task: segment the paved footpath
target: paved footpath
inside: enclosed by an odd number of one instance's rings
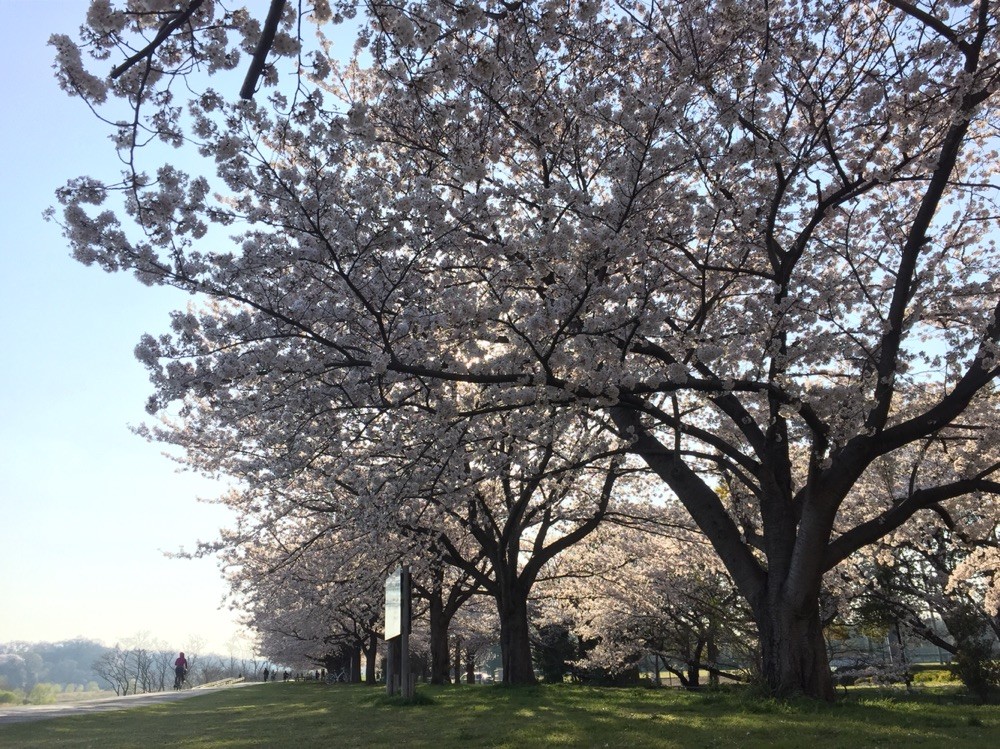
[[[158,692],[120,697],[108,697],[77,702],[45,705],[0,705],[0,725],[21,722],[35,721],[74,715],[81,715],[125,709],[180,700],[225,689],[255,685],[260,682],[240,682],[226,685],[200,687],[175,691]]]

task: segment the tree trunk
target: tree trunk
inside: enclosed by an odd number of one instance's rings
[[[890,662],[894,670],[899,673],[903,674],[907,690],[911,689],[911,680],[909,668],[909,664],[904,641],[898,619],[889,629],[887,637],[888,641]]]
[[[705,641],[699,638],[696,643],[692,656],[687,663],[687,682],[686,687],[691,690],[696,690],[700,689],[700,681],[701,659]]]
[[[366,662],[365,671],[365,681],[368,686],[376,686],[376,675],[378,656],[378,637],[374,633],[369,636],[367,649],[365,651],[365,658]]]
[[[716,688],[719,686],[718,660],[719,656],[719,651],[714,632],[709,635],[707,643],[707,658],[710,669],[709,683],[711,687]]]
[[[812,602],[803,610],[797,610],[787,601],[780,599],[769,603],[766,608],[755,612],[762,652],[762,675],[771,693],[780,697],[802,695],[832,702],[835,696],[817,600]]]
[[[466,676],[466,684],[475,684],[475,660],[474,653],[470,650],[466,650],[465,656]]]
[[[461,638],[458,636],[455,637],[454,678],[454,682],[456,685],[461,683]]]
[[[503,671],[503,684],[536,684],[531,654],[526,597],[518,595],[516,591],[502,591],[498,604],[500,623],[500,640]]]
[[[446,618],[440,588],[436,588],[429,596],[430,653],[431,657],[431,684],[441,685],[449,683],[450,656],[448,639],[448,622]]]
[[[361,683],[361,669],[362,649],[360,644],[352,647],[350,658],[350,683]]]
[[[688,690],[696,691],[700,689],[700,664],[696,661],[687,662],[685,686]]]

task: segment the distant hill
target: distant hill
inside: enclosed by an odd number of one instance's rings
[[[95,681],[101,689],[109,688],[109,684],[97,676],[93,669],[93,664],[111,649],[97,642],[84,639],[76,639],[55,643],[36,643],[14,642],[0,644],[0,689],[18,689],[29,691],[36,683],[51,683],[63,686],[72,685],[85,687]]]

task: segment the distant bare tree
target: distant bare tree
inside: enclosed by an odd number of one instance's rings
[[[143,693],[150,692],[155,690],[154,674],[154,654],[150,649],[143,647],[135,647],[132,651],[132,661],[134,672],[134,680],[133,693]]]
[[[210,683],[225,678],[229,675],[229,669],[223,658],[219,656],[209,656],[201,660],[200,683]]]
[[[149,632],[142,631],[137,633],[124,642],[124,648],[129,652],[129,656],[126,660],[126,672],[131,680],[133,693],[144,693],[156,690],[155,680],[154,651],[157,646]]]
[[[132,674],[130,669],[131,651],[122,648],[117,643],[114,648],[103,655],[93,664],[93,671],[110,684],[116,695],[123,696],[127,695],[133,682]]]
[[[153,662],[152,667],[154,677],[155,691],[161,691],[166,690],[168,683],[172,683],[173,667],[176,654],[162,645],[152,653]]]
[[[201,671],[200,658],[199,653],[204,650],[205,644],[203,639],[197,636],[190,636],[184,649],[186,659],[188,663],[188,673],[187,680],[191,685],[203,683],[207,681]]]
[[[253,642],[245,633],[235,633],[226,644],[229,656],[228,675],[232,677],[255,677],[261,664],[254,654],[255,646]]]

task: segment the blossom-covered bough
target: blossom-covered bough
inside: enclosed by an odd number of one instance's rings
[[[271,659],[299,667],[320,666],[360,682],[362,656],[365,662],[365,682],[373,685],[384,624],[382,617],[386,576],[402,564],[409,564],[414,588],[414,617],[428,618],[432,683],[445,683],[449,672],[448,629],[457,609],[477,591],[475,583],[441,562],[440,556],[419,543],[427,539],[402,537],[399,529],[381,519],[385,514],[369,497],[364,508],[353,506],[348,497],[336,496],[323,476],[302,472],[295,481],[255,482],[253,486],[231,491],[218,500],[228,506],[239,519],[235,528],[222,530],[219,540],[199,545],[199,555],[217,555],[230,586],[232,606],[244,612],[244,622],[260,635],[262,652]]]
[[[886,627],[894,646],[889,666],[907,679],[910,660],[902,646],[911,635],[937,647],[958,665],[957,673],[973,694],[984,699],[998,686],[996,666],[992,664],[994,643],[1000,636],[1000,587],[998,583],[1000,544],[1000,516],[994,503],[984,503],[974,493],[934,507],[855,554],[826,576],[841,621],[871,623]],[[932,451],[928,442],[877,461],[849,502],[859,504],[865,495],[875,493],[896,497],[901,502],[910,491],[906,484],[912,477],[938,474],[937,481],[943,481],[976,445],[953,433],[950,438],[941,437]],[[990,429],[987,415],[968,412],[963,416],[963,430]]]
[[[652,660],[653,683],[659,684],[662,670],[674,675],[685,689],[699,689],[703,672],[707,672],[711,683],[719,683],[720,677],[741,682],[753,673],[758,660],[753,629],[746,606],[742,604],[731,580],[702,534],[684,526],[683,508],[673,502],[663,507],[639,507],[646,518],[633,511],[631,524],[605,523],[598,531],[554,562],[542,584],[542,621],[565,628],[579,636],[582,645],[577,666],[582,674],[605,672],[617,676]],[[736,663],[737,669],[725,666]]]
[[[342,532],[328,532],[306,553],[288,553],[295,543],[287,529],[281,537],[260,538],[227,549],[222,556],[237,607],[244,612],[243,621],[258,634],[260,651],[271,660],[304,670],[324,668],[331,672],[345,672],[346,680],[361,681],[361,657],[365,657],[367,682],[374,683],[383,600],[381,569],[371,553],[372,547]]]
[[[174,316],[172,333],[139,344],[156,390],[150,409],[175,412],[177,428],[167,435],[213,468],[252,477],[290,474],[364,439],[364,425],[392,413],[429,413],[427,444],[448,420],[452,387],[470,387],[478,410],[582,408],[610,421],[623,441],[678,498],[714,548],[751,610],[762,640],[764,678],[776,694],[833,695],[817,604],[823,573],[924,511],[963,496],[996,511],[996,430],[997,400],[996,157],[997,11],[994,3],[851,0],[811,4],[594,1],[365,3],[363,19],[351,3],[285,3],[255,99],[241,101],[227,75],[257,49],[263,12],[226,11],[222,3],[128,0],[120,10],[95,0],[78,45],[55,36],[61,83],[95,108],[120,100],[128,117],[110,115],[126,170],[117,186],[81,177],[60,192],[66,234],[79,260],[201,294],[205,304]],[[915,448],[940,453],[950,470],[911,473],[898,494],[851,496],[876,459]],[[337,60],[344,43],[344,18],[358,26],[353,62]],[[124,73],[109,81],[111,69],[148,48]],[[721,480],[740,488],[727,503],[717,491]],[[301,20],[315,20],[318,39],[307,34]]]
[[[503,680],[509,683],[530,683],[535,680],[530,644],[529,599],[542,571],[553,559],[592,534],[613,510],[612,497],[627,475],[622,454],[611,446],[603,423],[589,424],[586,411],[521,408],[515,411],[484,414],[459,421],[456,429],[444,424],[433,431],[430,443],[425,432],[429,417],[402,420],[411,435],[396,434],[389,442],[414,448],[423,456],[392,460],[385,465],[393,472],[404,466],[407,475],[379,482],[388,492],[369,501],[393,506],[391,524],[469,579],[475,588],[496,601]]]

